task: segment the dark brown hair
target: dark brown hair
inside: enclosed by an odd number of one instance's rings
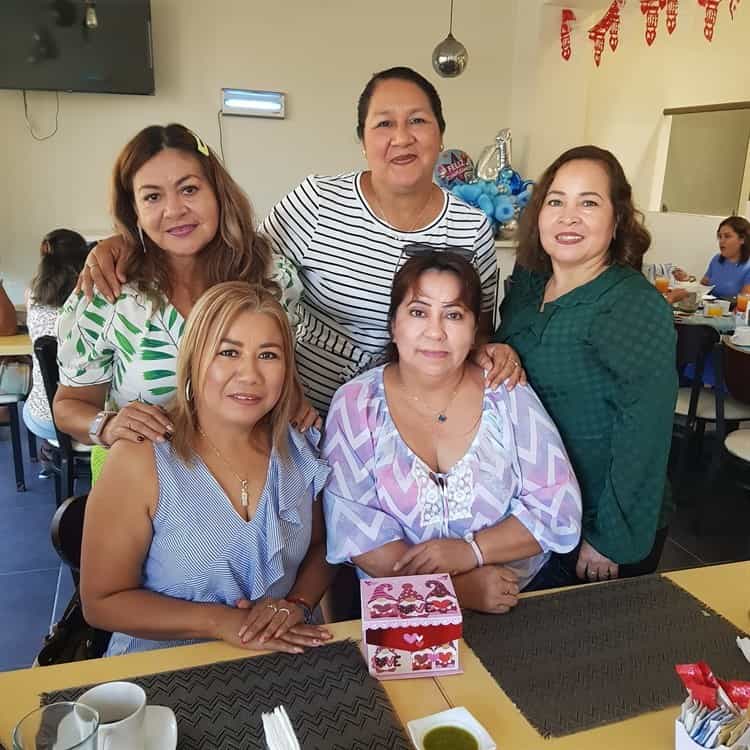
[[[167,264],[163,251],[144,233],[145,253],[138,236],[133,185],[134,176],[145,163],[165,149],[175,149],[196,157],[216,197],[219,213],[219,226],[216,235],[200,253],[205,270],[207,286],[231,280],[239,280],[263,285],[277,292],[274,284],[267,280],[271,259],[271,250],[267,240],[255,232],[253,211],[247,196],[226,170],[214,152],[189,129],[179,123],[166,126],[152,125],[141,130],[121,151],[114,166],[111,197],[112,211],[118,231],[138,250],[132,254],[127,274],[129,279],[145,291],[167,293],[171,291]]]
[[[730,216],[723,220],[719,225],[717,229],[717,236],[722,227],[729,226],[742,240],[742,244],[740,250],[740,262],[745,263],[750,257],[750,222],[742,216]],[[723,255],[719,255],[719,263],[723,263],[726,259]]]
[[[651,236],[643,225],[643,214],[635,208],[632,198],[632,189],[617,158],[610,151],[591,145],[585,145],[570,149],[559,156],[544,172],[533,188],[532,196],[521,217],[517,261],[520,265],[530,270],[545,273],[551,273],[552,268],[549,256],[541,245],[538,223],[540,213],[545,203],[549,189],[559,169],[568,162],[579,160],[595,161],[603,167],[609,177],[610,199],[613,206],[615,222],[615,234],[609,246],[608,259],[609,264],[628,266],[641,271],[644,256],[650,245]]]
[[[56,308],[61,307],[73,290],[79,273],[83,267],[88,253],[88,245],[85,239],[77,232],[67,229],[55,229],[44,236],[40,248],[41,258],[36,274],[30,283],[31,295],[35,303]]]
[[[391,337],[393,323],[398,309],[410,293],[418,290],[421,276],[431,270],[451,273],[460,281],[460,290],[457,300],[463,307],[474,315],[475,324],[478,328],[481,313],[482,287],[480,278],[474,266],[460,255],[449,250],[436,250],[410,258],[396,273],[393,282],[388,313],[388,326]],[[392,342],[386,347],[384,361],[389,362],[399,361],[397,347]]]
[[[378,83],[382,81],[396,79],[411,82],[422,90],[428,98],[432,111],[436,119],[441,135],[445,132],[446,125],[442,109],[442,103],[435,87],[423,76],[411,68],[400,66],[387,69],[374,74],[368,82],[359,97],[357,108],[357,125],[356,132],[359,140],[363,139],[365,122],[369,109],[372,96]]]

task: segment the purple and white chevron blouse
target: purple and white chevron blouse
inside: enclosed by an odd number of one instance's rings
[[[443,475],[432,471],[403,441],[390,415],[385,398],[382,365],[364,373],[337,389],[327,417],[322,453],[332,470],[323,494],[327,528],[328,561],[338,564],[399,539],[411,544],[438,538],[463,538],[466,533],[494,526],[512,514],[535,536],[543,553],[508,564],[519,576],[519,586],[526,586],[553,552],[570,552],[579,541],[581,525],[581,500],[579,487],[557,429],[530,386],[518,386],[510,393],[503,387],[485,391],[482,417],[475,437],[466,454]]]

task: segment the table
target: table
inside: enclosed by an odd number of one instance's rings
[[[17,720],[38,706],[40,693],[72,686],[120,679],[139,674],[146,674],[241,658],[258,653],[244,651],[220,642],[162,649],[116,657],[78,662],[70,664],[0,673],[0,742],[11,748],[10,734]],[[410,720],[451,708],[434,679],[385,680],[382,684],[398,715],[404,724]],[[359,641],[361,637],[361,628],[359,620],[328,625],[336,640],[350,638]]]
[[[12,336],[0,336],[0,356],[9,356],[32,355],[33,351],[32,341],[27,334],[19,334]]]
[[[636,747],[651,750],[671,750],[674,746],[674,720],[678,710],[674,707],[561,738],[545,740],[526,721],[466,644],[461,643],[461,659],[465,674],[447,677],[383,681],[383,685],[402,722],[458,706],[465,706],[487,729],[501,750],[521,749],[526,750],[631,750]],[[239,658],[246,653],[222,643],[207,643],[57,666],[0,673],[0,739],[9,746],[10,733],[17,719],[37,706],[41,692],[73,686]],[[742,629],[750,629],[750,595],[750,561],[674,572],[666,575]],[[329,625],[336,639],[361,637],[359,620]]]
[[[707,325],[712,327],[722,334],[729,333],[733,333],[735,329],[735,319],[733,314],[719,317],[713,316],[705,316],[701,313],[681,314],[673,310],[673,316],[675,324],[700,325]]]
[[[466,706],[486,728],[501,750],[520,748],[524,750],[629,750],[646,747],[650,750],[672,750],[674,746],[674,723],[677,713],[676,707],[641,715],[631,719],[563,737],[545,740],[527,722],[470,650],[464,647],[461,658],[465,674],[441,678],[437,680],[451,706]],[[666,576],[717,611],[737,626],[745,630],[750,629],[750,584],[750,561],[674,572]]]

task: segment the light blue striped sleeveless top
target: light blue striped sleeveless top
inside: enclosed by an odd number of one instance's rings
[[[320,435],[314,429],[302,434],[289,428],[289,461],[283,462],[274,450],[270,459],[267,481],[253,518],[248,522],[240,517],[219,484],[199,457],[189,466],[174,455],[169,443],[153,444],[159,485],[158,506],[153,521],[153,537],[143,569],[143,588],[168,596],[190,601],[220,603],[233,606],[239,598],[254,600],[264,597],[283,597],[290,591],[309,546],[312,526],[312,505],[321,491],[329,472],[327,464],[318,457],[317,445]],[[106,656],[184,644],[196,641],[154,641],[114,632]]]

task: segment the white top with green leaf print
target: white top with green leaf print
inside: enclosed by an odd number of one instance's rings
[[[57,329],[60,382],[64,385],[74,387],[111,383],[106,409],[118,409],[134,400],[157,405],[166,403],[174,393],[176,385],[176,357],[185,322],[180,313],[166,298],[160,308],[134,286],[126,284],[113,305],[97,293],[89,303],[82,294],[74,294],[67,300],[58,319]],[[275,272],[272,277],[282,289],[281,303],[294,326],[296,308],[301,290],[295,267],[286,259],[275,256]]]

